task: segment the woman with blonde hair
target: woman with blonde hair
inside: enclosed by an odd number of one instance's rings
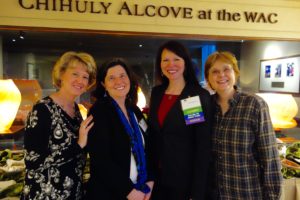
[[[54,87],[58,88],[56,92],[38,101],[34,106],[27,118],[24,138],[26,172],[25,179],[25,183],[21,199],[46,199],[51,200],[66,199],[73,200],[82,199],[83,194],[82,185],[82,177],[85,164],[85,155],[84,148],[87,143],[88,132],[93,125],[91,115],[84,122],[77,106],[75,99],[86,91],[94,83],[96,74],[96,65],[92,56],[86,53],[66,52],[59,58],[54,67],[52,75]]]

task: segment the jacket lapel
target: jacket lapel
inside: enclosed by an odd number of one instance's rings
[[[164,94],[166,89],[166,87],[164,86],[160,87],[159,87],[156,93],[155,95],[154,93],[153,101],[151,105],[152,107],[153,105],[153,111],[154,111],[152,119],[153,127],[155,130],[159,130],[161,129],[158,121],[158,110]]]
[[[186,98],[190,96],[191,90],[192,88],[188,85],[186,84],[184,88],[181,93],[176,100],[176,101],[167,114],[163,124],[162,129],[164,129],[169,123],[173,123],[171,122],[173,121],[168,119],[171,118],[175,116],[182,116],[183,121],[184,119],[184,118],[181,106],[181,100]],[[172,124],[171,125],[172,127]]]

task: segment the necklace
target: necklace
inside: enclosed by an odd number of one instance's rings
[[[178,97],[180,95],[169,94],[165,94],[168,101],[169,100],[173,100],[173,99]]]

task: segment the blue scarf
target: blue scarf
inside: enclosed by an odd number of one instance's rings
[[[136,118],[133,111],[129,109],[127,110],[129,117],[129,122],[126,118],[124,114],[121,109],[116,102],[112,99],[113,105],[114,105],[121,120],[125,128],[127,133],[129,136],[132,150],[137,166],[138,175],[136,184],[134,184],[134,188],[145,193],[145,194],[150,192],[150,189],[146,183],[147,179],[146,162],[144,149],[143,145],[142,134],[140,129]]]

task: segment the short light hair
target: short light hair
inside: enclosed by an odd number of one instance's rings
[[[228,51],[224,51],[220,52],[216,51],[217,52],[212,53],[207,59],[205,63],[205,79],[208,80],[209,72],[209,71],[214,64],[218,61],[220,60],[226,63],[231,65],[234,71],[236,79],[238,79],[239,75],[240,75],[240,71],[238,67],[238,63],[236,57],[232,53]]]
[[[60,88],[61,86],[61,75],[65,72],[67,68],[75,66],[79,63],[80,63],[86,66],[87,72],[89,75],[89,87],[91,86],[95,83],[97,67],[94,59],[90,54],[82,52],[76,52],[70,51],[65,53],[57,60],[57,61],[53,68],[52,74],[52,78],[53,84],[56,88]]]

